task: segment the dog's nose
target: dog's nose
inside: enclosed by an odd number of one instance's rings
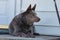
[[[40,18],[38,18],[36,22],[39,22],[40,20]]]
[[[37,20],[40,21],[40,18]]]

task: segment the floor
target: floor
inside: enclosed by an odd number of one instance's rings
[[[19,40],[17,39],[21,40],[19,39],[24,40],[60,40],[59,38],[60,38],[60,37],[55,37],[47,36],[36,36],[36,38],[29,38],[17,37],[9,35],[5,35],[7,34],[3,35],[0,35],[0,40],[11,40],[9,39],[14,40]]]
[[[21,40],[19,39],[24,40],[60,40],[60,37],[56,37],[50,36],[42,36],[42,35],[40,36],[36,36],[36,38],[28,38],[18,37],[12,36],[8,34],[0,34],[0,36],[0,40],[19,40],[17,39]],[[3,26],[4,25],[0,25],[0,28],[3,27],[1,28],[5,28],[5,26],[6,26],[7,29],[9,27],[6,25]],[[9,31],[4,31],[7,33]],[[0,31],[1,31],[0,33],[2,32],[3,33],[1,30]]]

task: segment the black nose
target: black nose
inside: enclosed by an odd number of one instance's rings
[[[40,20],[40,18],[37,18],[39,19],[35,22],[39,22]]]
[[[37,20],[40,21],[40,18]]]

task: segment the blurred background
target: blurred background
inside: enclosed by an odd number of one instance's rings
[[[41,21],[40,22],[36,23],[34,25],[36,25],[35,27],[36,27],[36,32],[42,33],[41,34],[48,34],[48,35],[51,34],[51,35],[60,35],[60,25],[57,17],[56,10],[55,10],[55,5],[53,0],[0,0],[0,28],[8,28],[8,26],[11,21],[15,15],[18,15],[20,13],[26,10],[27,8],[31,4],[32,5],[32,8],[35,3],[37,6],[36,6],[36,12],[38,17],[39,16],[41,18]],[[56,3],[57,3],[57,8],[58,8],[59,14],[60,15],[60,0],[56,0]],[[40,26],[39,26],[40,25]],[[36,26],[37,26],[37,27]]]

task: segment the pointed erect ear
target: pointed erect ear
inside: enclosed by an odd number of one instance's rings
[[[35,4],[32,9],[33,10],[35,10],[36,6],[36,4]]]
[[[30,4],[26,11],[30,11],[31,9],[31,4]]]

